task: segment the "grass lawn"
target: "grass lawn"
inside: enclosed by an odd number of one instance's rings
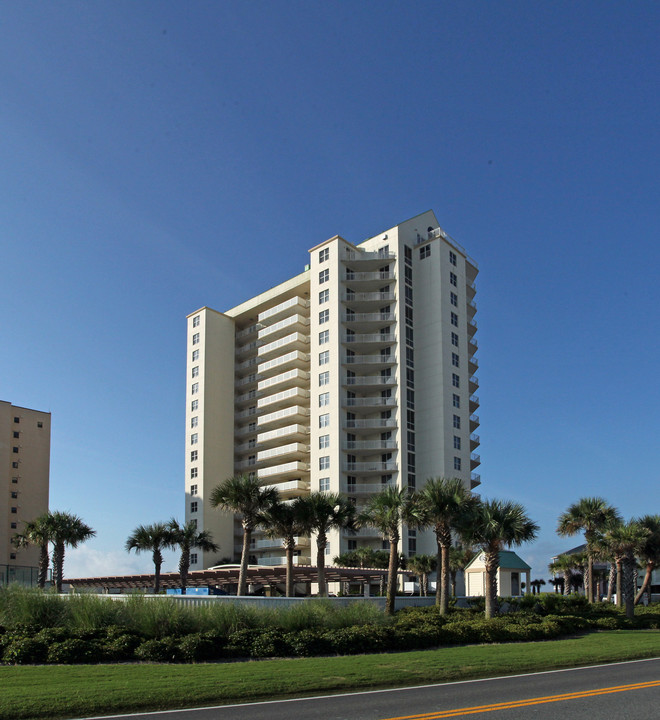
[[[186,665],[147,664],[72,666],[0,666],[0,719],[5,720],[38,720],[42,718],[78,718],[99,715],[289,697],[300,695],[422,684],[660,656],[660,631],[652,630],[594,632],[577,638],[539,642],[442,648],[434,650],[359,656],[251,661],[248,669],[245,663],[229,663]]]

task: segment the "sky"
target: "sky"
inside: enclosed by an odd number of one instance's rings
[[[149,555],[127,555],[123,543],[136,525],[183,517],[186,315],[204,305],[223,311],[303,271],[308,249],[337,233],[354,244],[428,209],[479,264],[477,284],[482,497],[520,501],[541,529],[537,541],[519,550],[538,578],[547,578],[550,557],[583,541],[555,535],[557,516],[581,496],[602,495],[626,517],[660,511],[660,386],[657,375],[660,344],[660,92],[660,5],[654,2],[518,1],[418,2],[305,0],[32,2],[0,4],[0,399],[52,413],[50,508],[77,513],[98,532],[94,539],[66,555],[65,576],[151,571]],[[164,570],[175,570],[176,556],[169,553]]]

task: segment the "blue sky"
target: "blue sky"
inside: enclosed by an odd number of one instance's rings
[[[75,511],[97,530],[97,538],[67,555],[68,576],[150,570],[150,558],[127,556],[122,544],[135,525],[183,516],[185,315],[204,304],[222,311],[303,270],[309,248],[337,233],[355,243],[427,209],[434,209],[442,225],[479,262],[478,295],[482,495],[520,500],[541,528],[540,539],[520,552],[545,579],[549,556],[582,541],[555,537],[556,516],[580,496],[601,494],[628,516],[660,511],[659,273],[660,6],[652,2],[174,2],[23,2],[0,4],[0,242],[1,246],[0,399],[52,412],[51,508]]]

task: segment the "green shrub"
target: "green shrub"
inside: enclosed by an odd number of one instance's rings
[[[291,655],[299,657],[310,657],[326,655],[333,652],[332,643],[328,637],[328,633],[324,630],[310,629],[304,629],[288,633],[283,639]]]
[[[59,642],[54,642],[49,646],[47,659],[50,664],[66,664],[97,663],[104,659],[104,656],[101,645],[98,641],[92,640],[85,640],[78,638],[72,638]]]
[[[5,664],[13,664],[17,665],[28,664],[41,664],[46,662],[48,654],[48,644],[42,639],[20,636],[13,639],[5,646],[2,661]]]
[[[225,638],[213,633],[194,633],[186,636],[179,641],[179,651],[184,661],[192,663],[216,660],[222,656]]]
[[[285,656],[289,654],[289,649],[285,639],[284,633],[279,629],[273,629],[269,630],[260,630],[253,639],[250,656],[254,658],[277,657]]]
[[[261,630],[256,628],[245,628],[234,631],[230,634],[224,649],[224,656],[232,658],[247,658],[252,656],[252,646],[257,637],[261,634]]]
[[[125,633],[127,634],[115,634],[107,637],[105,641],[101,644],[101,652],[106,662],[126,662],[135,659],[135,651],[143,641],[140,637],[134,634]]]
[[[182,659],[176,638],[170,637],[163,637],[165,638],[147,640],[140,644],[135,651],[135,657],[139,660],[150,662],[167,663],[174,663],[178,662]]]
[[[391,644],[392,631],[386,627],[374,626],[354,626],[325,632],[325,636],[331,644],[332,651],[338,654],[345,655],[382,652],[388,650]]]

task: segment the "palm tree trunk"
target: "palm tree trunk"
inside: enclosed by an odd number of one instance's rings
[[[439,611],[442,616],[448,612],[449,604],[449,556],[450,546],[444,542],[441,547],[440,584],[440,606]]]
[[[450,571],[450,581],[451,593],[452,597],[455,597],[456,593],[456,584],[457,572],[455,571]]]
[[[153,559],[155,569],[154,586],[154,593],[158,594],[160,590],[160,575],[163,558],[160,549],[154,549],[152,557]]]
[[[243,528],[243,543],[237,593],[237,596],[243,596],[247,594],[247,572],[250,548],[252,528],[245,526]]]
[[[491,618],[497,613],[497,574],[499,563],[499,555],[498,551],[491,551],[485,553],[485,611],[485,618]]]
[[[60,595],[62,591],[63,573],[63,566],[65,551],[64,543],[58,541],[53,550],[53,572],[55,581],[56,591]]]
[[[635,606],[639,603],[643,595],[650,583],[653,570],[656,564],[651,561],[646,564],[645,576],[642,585],[635,598]]]
[[[50,558],[49,559],[48,543],[43,543],[40,547],[39,572],[38,573],[38,586],[43,590],[45,586]]]
[[[615,560],[616,564],[617,577],[616,578],[616,596],[617,594],[616,603],[617,607],[623,607],[623,585],[622,558],[618,556]]]
[[[327,597],[327,587],[325,577],[325,550],[327,543],[327,536],[325,532],[319,532],[317,536],[317,563],[318,585],[318,593],[319,597]]]
[[[634,619],[635,562],[634,554],[631,552],[625,556],[623,563],[624,569],[624,583],[623,592],[624,596],[626,617],[630,619]]]
[[[182,595],[186,595],[187,585],[187,580],[190,562],[190,549],[184,542],[181,547],[181,555],[179,563],[180,585]]]
[[[397,585],[398,553],[398,543],[399,539],[398,535],[393,535],[389,537],[390,545],[390,551],[388,569],[387,594],[386,601],[386,614],[390,615],[394,615],[395,609],[395,601]]]
[[[564,571],[564,595],[569,595],[571,592],[571,571],[568,569]]]
[[[593,556],[589,552],[587,560],[587,566],[584,579],[585,591],[586,596],[589,603],[593,603],[594,600],[593,595]]]
[[[286,597],[291,597],[294,595],[293,572],[293,562],[294,544],[292,544],[291,539],[287,538],[285,545],[286,565],[286,572],[285,591]]]
[[[436,559],[436,586],[435,603],[440,609],[442,606],[442,592],[441,571],[443,566],[442,559],[442,548],[440,534],[436,531],[437,548]]]
[[[607,601],[607,602],[611,603],[615,585],[616,581],[617,571],[615,562],[612,560],[610,563],[608,575]]]

